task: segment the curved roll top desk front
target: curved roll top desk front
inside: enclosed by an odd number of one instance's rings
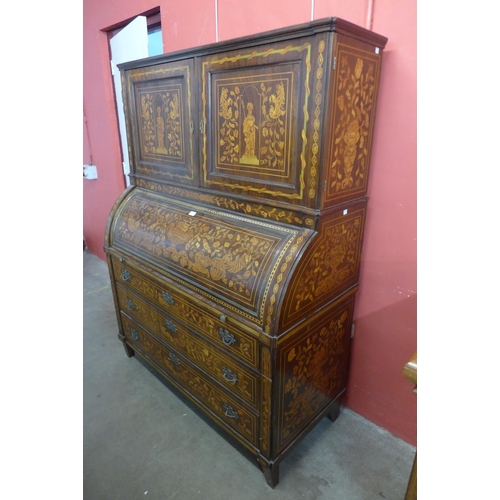
[[[279,482],[279,463],[325,414],[335,420],[346,384],[351,329],[359,272],[367,199],[367,186],[382,52],[387,39],[340,19],[333,18],[128,63],[120,65],[131,167],[131,185],[116,202],[107,221],[105,244],[120,334],[128,356],[140,355],[225,431],[255,456],[272,488]]]

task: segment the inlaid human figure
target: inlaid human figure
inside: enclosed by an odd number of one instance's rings
[[[156,128],[157,132],[158,146],[156,149],[156,152],[166,154],[167,152],[164,141],[165,125],[162,115],[161,111],[161,107],[157,107],[157,123]]]
[[[255,124],[255,117],[253,114],[253,105],[250,101],[247,104],[247,114],[244,120],[243,125],[243,130],[245,145],[245,150],[244,154],[240,159],[240,163],[244,163],[248,164],[259,165],[259,159],[255,156],[256,136],[256,132],[258,128]]]

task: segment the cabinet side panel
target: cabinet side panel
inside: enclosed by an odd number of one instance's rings
[[[280,325],[283,330],[311,314],[343,292],[358,283],[360,262],[366,210],[366,200],[333,212],[321,221],[318,233],[314,241],[310,244],[301,260],[287,289],[281,312]]]
[[[350,334],[354,304],[354,292],[350,292],[322,312],[311,318],[297,330],[289,334],[279,343],[277,359],[279,376],[278,387],[278,397],[277,426],[275,452],[279,453],[301,434],[302,430],[344,390],[346,383],[350,341]]]
[[[325,165],[325,177],[324,208],[366,195],[379,79],[382,53],[382,48],[369,45],[342,35],[337,35],[333,53],[335,69],[331,83],[332,93],[330,108],[331,121],[328,133],[329,142]]]

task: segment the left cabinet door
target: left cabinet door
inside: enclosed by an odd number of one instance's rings
[[[132,69],[125,69],[122,73],[122,81],[132,177],[155,181],[166,181],[194,185],[198,183],[197,174],[194,168],[194,153],[193,146],[197,140],[197,129],[194,125],[195,107],[193,88],[193,74],[194,68],[192,59],[174,61]]]

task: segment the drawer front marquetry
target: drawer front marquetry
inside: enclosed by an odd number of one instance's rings
[[[204,336],[208,338],[218,346],[224,348],[229,353],[236,356],[255,367],[258,367],[258,340],[246,335],[232,325],[227,325],[225,315],[217,312],[212,312],[202,308],[182,295],[172,286],[165,283],[161,286],[143,276],[139,273],[126,267],[113,259],[113,265],[115,277],[119,282],[133,289],[166,312],[173,322],[180,322]],[[128,279],[123,279],[124,271]]]
[[[219,383],[257,409],[257,388],[260,377],[222,353],[198,337],[178,329],[174,330],[166,327],[166,331],[161,325],[161,319],[157,319],[153,312],[152,321],[142,321],[142,324],[188,358],[197,366],[209,374]],[[131,332],[132,339],[134,337],[133,331],[140,335],[141,328],[122,313],[122,322],[125,330]],[[156,331],[154,328],[155,322],[158,326]],[[176,325],[172,321],[172,326]]]
[[[258,436],[258,417],[206,379],[183,358],[175,352],[162,345],[137,325],[133,326],[131,322],[125,322],[125,335],[130,343],[142,353],[149,357],[163,369],[191,395],[193,396],[230,426],[240,435],[255,446],[257,446]]]

